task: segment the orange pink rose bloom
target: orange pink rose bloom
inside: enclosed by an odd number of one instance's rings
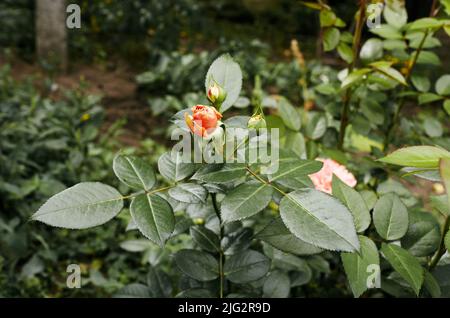
[[[330,194],[332,193],[332,180],[333,174],[350,187],[353,187],[358,183],[352,173],[347,170],[345,166],[342,165],[331,159],[316,158],[318,159],[315,159],[323,162],[323,166],[321,170],[309,176],[313,183],[316,189]]]
[[[191,108],[193,114],[192,116],[185,112],[185,120],[187,125],[192,132],[197,135],[205,138],[212,134],[218,126],[220,120],[222,116],[214,107],[210,106],[200,105],[196,105]]]

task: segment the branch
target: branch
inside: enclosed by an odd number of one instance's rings
[[[358,17],[354,35],[353,44],[353,58],[352,62],[349,66],[348,74],[350,74],[356,66],[359,55],[361,40],[362,29],[364,24],[365,17],[366,11],[367,0],[361,0],[360,3],[359,15]],[[338,148],[341,149],[343,148],[346,130],[349,122],[349,114],[350,102],[352,94],[352,88],[347,88],[344,98],[344,103],[341,115],[340,135],[339,136]]]

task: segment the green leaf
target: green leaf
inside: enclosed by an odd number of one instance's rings
[[[417,59],[417,64],[426,64],[438,66],[441,65],[441,62],[438,55],[436,53],[429,51],[422,50],[419,55]],[[411,57],[414,59],[415,57],[416,56]]]
[[[325,134],[327,127],[327,122],[326,118],[323,114],[310,112],[309,114],[310,118],[308,120],[306,128],[306,135],[313,140],[315,140],[319,139]]]
[[[417,49],[420,47],[423,49],[429,48],[433,48],[441,46],[441,45],[440,41],[436,38],[432,36],[434,35],[431,33],[426,34],[426,32],[420,31],[413,31],[415,32],[405,34],[406,39],[409,40],[409,48]],[[424,39],[425,36],[425,41]]]
[[[310,276],[308,272],[311,272],[311,269],[305,259],[306,258],[301,258],[294,255],[283,252],[277,249],[265,244],[263,247],[265,254],[272,259],[272,267],[280,269],[286,271],[300,271],[305,273],[305,276]]]
[[[411,80],[414,86],[415,86],[417,90],[424,93],[429,91],[431,86],[431,83],[428,77],[423,76],[413,75],[411,78]]]
[[[404,50],[407,48],[407,44],[404,41],[400,40],[390,40],[388,39],[383,41],[383,48],[386,50]]]
[[[215,167],[211,167],[211,165],[208,165],[203,168],[199,169],[192,177],[192,179],[204,182],[213,183],[219,183],[219,184],[232,182],[244,177],[247,173],[246,164],[232,163],[230,164],[226,164],[222,166]]]
[[[407,85],[406,81],[404,77],[400,72],[393,68],[389,66],[380,64],[380,63],[375,62],[377,63],[371,63],[371,65],[375,70],[388,77],[406,86]]]
[[[230,191],[221,203],[221,214],[224,222],[229,222],[243,219],[254,215],[264,209],[269,203],[272,197],[273,190],[270,185],[257,183],[255,184],[243,184]]]
[[[337,28],[331,27],[333,28],[328,28],[324,31],[323,36],[323,43],[324,51],[326,52],[330,51],[334,49],[338,46],[340,39],[340,32]]]
[[[371,38],[364,43],[360,51],[360,57],[362,60],[371,61],[379,59],[383,56],[383,42],[379,39],[375,38]]]
[[[409,283],[404,280],[396,271],[390,273],[387,277],[381,277],[381,289],[388,294],[397,298],[414,298],[415,296],[414,290],[410,287]]]
[[[290,276],[291,280],[291,287],[296,287],[305,285],[310,282],[310,281],[312,277],[312,272],[308,265],[306,263],[306,267],[310,270],[308,271],[300,271],[292,272]]]
[[[378,198],[375,192],[370,190],[364,190],[360,192],[360,193],[364,200],[370,212],[370,210],[372,210],[375,205],[375,204],[378,199]]]
[[[143,189],[148,191],[154,186],[156,181],[156,177],[152,167],[147,162],[140,158],[134,156],[122,155],[117,155],[114,159],[113,164],[113,168],[114,172],[119,179],[121,181],[130,187],[136,189]]]
[[[305,156],[306,148],[305,139],[302,133],[289,131],[286,136],[284,147],[293,151],[296,155],[300,157]]]
[[[450,116],[450,99],[448,99],[444,101],[443,106],[444,110],[446,111],[449,116]]]
[[[282,119],[288,128],[298,131],[301,127],[301,123],[300,116],[296,109],[292,106],[288,100],[284,98],[280,98],[278,104],[279,112]]]
[[[150,298],[151,296],[150,291],[148,287],[142,284],[137,283],[133,283],[125,286],[118,291],[113,297],[118,298]]]
[[[268,245],[264,246],[264,251],[272,260],[273,267],[281,269],[288,272],[294,271],[298,271],[303,273],[304,278],[310,280],[312,275],[312,271],[305,259],[280,251],[274,248],[269,253]]]
[[[424,280],[424,285],[427,290],[431,296],[433,298],[437,298],[441,297],[441,289],[438,282],[430,272],[426,271],[425,273]]]
[[[179,293],[174,297],[178,298],[213,298],[214,296],[212,295],[210,290],[202,288],[193,288],[185,290],[184,290]]]
[[[450,158],[450,152],[447,151],[441,148],[430,146],[413,146],[399,149],[393,152],[387,156],[378,160],[385,163],[386,163],[408,167],[427,168],[437,168],[439,164],[439,158]]]
[[[204,203],[207,197],[208,193],[206,189],[202,186],[198,184],[192,183],[182,183],[173,188],[169,189],[168,194],[174,199],[181,202],[188,203]]]
[[[351,187],[347,185],[343,182],[335,175],[333,175],[332,182],[332,191],[333,195],[346,205],[352,214],[357,232],[360,233],[366,230],[369,226],[371,222],[371,217],[369,211],[365,202],[361,195],[355,190]]]
[[[414,211],[414,210],[409,213],[409,225],[407,233],[401,240],[402,247],[408,250],[413,255],[417,257],[422,257],[429,256],[435,253],[439,246],[441,235],[439,225],[432,214],[424,212]]]
[[[341,41],[347,44],[351,45],[353,42],[353,35],[349,32],[343,32],[341,35]]]
[[[385,112],[383,107],[377,102],[373,100],[369,99],[365,99],[360,102],[361,111],[367,119],[368,119],[373,123],[377,125],[381,125],[384,124],[385,120]],[[365,127],[362,128],[365,129]]]
[[[407,23],[408,15],[403,2],[402,5],[395,2],[394,3],[390,3],[388,2],[385,6],[383,12],[384,17],[387,23],[392,26],[398,29],[400,29]]]
[[[441,5],[444,7],[444,10],[447,15],[450,15],[450,1],[448,0],[440,0]]]
[[[234,283],[241,284],[248,283],[259,279],[266,275],[270,267],[270,260],[264,255],[258,252],[252,250],[249,250],[236,254],[225,260],[224,273],[227,279]]]
[[[442,158],[439,162],[439,168],[441,176],[441,178],[444,184],[447,194],[448,204],[449,212],[450,210],[450,158]]]
[[[431,117],[426,117],[423,124],[425,132],[429,137],[441,137],[443,134],[443,128],[439,120],[436,119]]]
[[[190,277],[202,282],[209,281],[216,279],[219,275],[219,264],[216,258],[209,254],[205,252],[187,249],[184,249],[177,252],[174,258],[176,263],[178,267],[182,272]]]
[[[445,237],[445,245],[448,251],[450,251],[450,231],[448,231]]]
[[[266,244],[263,247],[265,254],[272,259],[272,267],[280,269],[289,272],[293,273],[294,272],[298,274],[294,283],[298,286],[306,284],[311,280],[312,276],[312,271],[306,260],[302,258],[283,252]],[[312,256],[309,258],[307,258],[308,261],[314,258]]]
[[[365,75],[371,72],[371,69],[367,68],[361,68],[363,69],[354,70],[353,72],[346,76],[346,78],[342,81],[341,86],[342,89],[346,89],[352,86],[361,82]]]
[[[337,18],[334,12],[330,10],[321,10],[320,13],[319,17],[320,19],[320,24],[321,28],[333,26],[335,23]]]
[[[299,255],[310,255],[319,253],[323,251],[323,250],[315,246],[305,242],[301,240],[292,234],[286,227],[281,219],[282,218],[277,218],[266,226],[264,229],[259,232],[255,237],[284,252]]]
[[[202,249],[209,252],[220,252],[220,242],[218,236],[212,231],[202,226],[192,226],[190,229],[190,234],[194,242]]]
[[[280,204],[280,213],[284,223],[293,234],[302,240],[306,242],[324,249],[346,251],[359,251],[359,243],[352,215],[348,209],[338,200],[324,193],[314,189],[304,189],[295,191],[288,194],[283,198]]]
[[[383,38],[387,39],[400,40],[402,39],[402,35],[400,31],[396,28],[390,25],[386,24],[381,24],[379,27],[375,28],[371,28],[370,31],[371,32]]]
[[[284,185],[286,180],[286,186],[289,186],[289,180],[295,178],[299,178],[303,177],[305,178],[309,178],[308,175],[312,174],[319,171],[322,167],[323,163],[317,160],[304,160],[292,158],[280,158],[278,162],[278,169],[275,173],[268,176],[269,182],[277,182]]]
[[[264,283],[263,288],[263,297],[270,298],[288,298],[290,291],[290,281],[289,277],[284,273],[280,271],[272,271],[268,276]]]
[[[398,181],[391,179],[389,179],[379,184],[377,188],[377,192],[379,196],[392,192],[396,193],[407,207],[411,207],[418,203],[418,201],[412,194],[403,184]]]
[[[396,245],[383,243],[381,248],[381,252],[397,273],[401,275],[401,277],[405,279],[413,289],[417,296],[418,295],[424,280],[424,270],[421,266],[418,260],[407,251],[400,247]]]
[[[333,25],[339,28],[342,28],[346,26],[346,25],[345,21],[344,21],[338,17],[336,20],[335,24]]]
[[[313,187],[313,184],[311,180],[308,176],[295,176],[290,178],[288,177],[283,177],[277,180],[276,183],[285,187],[292,190],[296,190],[305,188],[309,187]]]
[[[228,54],[224,54],[217,58],[211,65],[207,73],[205,83],[205,87],[206,93],[211,85],[216,82],[225,90],[227,94],[225,99],[221,106],[220,111],[223,112],[230,108],[237,100],[239,97],[242,85],[242,72],[239,64],[234,61],[232,57]]]
[[[447,96],[445,95],[450,95],[450,75],[442,75],[437,81],[435,85],[436,92],[440,95]]]
[[[379,257],[378,250],[374,242],[365,236],[359,236],[360,244],[361,248],[360,253],[346,253],[348,252],[341,253],[341,257],[346,274],[352,291],[355,297],[358,297],[369,288],[369,278],[373,275],[373,271],[370,270],[370,266],[379,266]]]
[[[450,25],[445,25],[443,29],[444,29],[445,33],[449,36],[450,36]]]
[[[349,64],[352,63],[353,59],[353,51],[351,47],[347,44],[341,41],[338,46],[337,49],[339,56],[345,61]]]
[[[29,279],[34,277],[38,274],[44,271],[45,267],[45,264],[37,254],[34,254],[23,266],[19,276],[22,279]]]
[[[52,226],[73,229],[84,229],[100,225],[106,223],[118,214],[121,210],[123,206],[123,197],[117,190],[110,186],[96,182],[83,182],[67,189],[53,196],[45,203],[40,208],[31,218]]]
[[[422,30],[432,28],[438,28],[442,27],[444,23],[438,19],[432,18],[426,17],[428,18],[422,18],[417,20],[413,22],[409,25],[409,30]]]
[[[411,175],[427,180],[435,182],[439,182],[441,181],[439,173],[437,169],[422,169],[410,167],[406,167],[401,170],[401,171],[406,173],[401,176],[404,177]]]
[[[382,196],[375,205],[373,215],[374,224],[378,234],[383,238],[387,240],[395,240],[399,239],[405,235],[408,228],[409,221],[407,208],[395,193],[389,193]]]
[[[241,227],[234,231],[227,233],[221,242],[222,249],[225,255],[232,255],[240,252],[247,249],[251,245],[253,237],[253,230],[248,227]]]
[[[176,215],[175,218],[175,227],[173,232],[171,236],[171,238],[175,237],[186,232],[193,223],[193,220],[189,217],[186,215],[182,214],[180,215]],[[174,207],[177,208],[179,207]]]
[[[168,275],[161,270],[150,266],[149,271],[147,275],[147,282],[148,288],[152,296],[156,298],[164,298],[171,297],[173,289],[171,281]]]
[[[328,260],[326,260],[323,256],[319,255],[313,255],[305,259],[306,260],[308,265],[314,272],[321,273],[325,273],[323,274],[327,275],[331,274],[330,264]]]
[[[337,93],[337,91],[333,84],[329,83],[322,83],[314,87],[314,90],[324,95],[332,95]]]
[[[175,227],[175,218],[171,207],[169,203],[158,195],[142,194],[134,198],[130,206],[130,213],[136,225],[141,233],[150,240],[161,247],[163,247],[165,243],[170,237]]]
[[[433,93],[423,93],[425,94],[420,94],[418,98],[419,105],[430,103],[443,99],[443,97]]]
[[[172,155],[169,151],[160,157],[158,161],[158,169],[162,176],[169,180],[177,182],[182,180],[194,173],[195,169],[195,165],[191,163],[184,163],[182,154],[178,152]]]
[[[439,282],[440,288],[441,286],[442,297],[450,297],[450,265],[448,264],[442,264],[442,265],[435,267],[432,273],[433,277]]]
[[[131,252],[142,252],[151,248],[154,247],[153,243],[146,239],[138,239],[136,240],[127,240],[120,243],[120,247],[126,251]]]

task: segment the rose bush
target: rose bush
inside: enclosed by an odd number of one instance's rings
[[[440,63],[432,49],[441,43],[433,35],[440,29],[448,32],[450,21],[447,17],[436,18],[439,11],[450,9],[448,2],[435,1],[429,17],[408,23],[408,17],[402,1],[387,1],[383,11],[384,24],[369,30],[376,36],[363,41],[362,32],[370,16],[367,1],[360,1],[353,34],[343,30],[346,24],[323,2],[305,4],[319,13],[324,52],[336,51],[347,67],[338,71],[326,66],[317,66],[309,70],[297,44],[293,42],[292,49],[300,77],[298,81],[304,108],[295,107],[287,97],[265,93],[260,77],[256,75],[251,92],[241,91],[243,75],[239,66],[228,54],[215,59],[206,75],[204,96],[212,105],[198,105],[179,111],[173,118],[173,133],[194,136],[192,143],[203,151],[201,162],[189,161],[178,148],[162,155],[158,161],[158,175],[147,161],[135,156],[119,153],[114,160],[113,171],[124,186],[122,193],[108,185],[96,182],[80,183],[53,196],[33,215],[33,219],[56,227],[83,229],[106,223],[118,215],[129,200],[130,228],[137,230],[152,243],[144,250],[152,256],[147,282],[128,285],[119,292],[119,296],[165,297],[277,297],[322,295],[313,286],[328,286],[330,280],[342,281],[339,273],[345,273],[349,289],[354,296],[449,296],[448,277],[450,270],[447,250],[449,246],[450,177],[448,128],[436,119],[448,120],[449,79],[445,74],[438,79],[433,93],[426,72],[428,67]],[[402,176],[411,181],[414,176],[442,183],[446,192],[431,197],[429,206],[422,203],[400,180]],[[442,102],[433,118],[424,113],[417,116],[404,116],[405,107],[416,101],[422,105]],[[249,115],[227,116],[242,95],[248,99]],[[166,260],[174,265],[170,278],[154,255],[155,250],[174,255]],[[248,134],[235,144],[229,133],[237,129]],[[402,149],[387,154],[405,142],[421,145]],[[246,154],[257,148],[256,160],[249,160]],[[224,151],[231,138],[234,146],[231,153]],[[271,162],[264,161],[268,148],[273,156]],[[387,164],[404,166],[399,172]],[[213,157],[223,160],[212,163],[205,159]],[[270,136],[263,128],[279,133]],[[422,146],[427,143],[439,146]]]

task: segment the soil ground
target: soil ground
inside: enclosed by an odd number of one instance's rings
[[[57,89],[48,96],[54,100],[62,97],[64,90],[70,90],[82,87],[82,83],[86,83],[84,91],[89,94],[100,95],[102,99],[101,103],[106,112],[105,129],[118,120],[125,118],[126,122],[119,141],[126,146],[137,146],[141,140],[148,136],[158,140],[161,137],[152,133],[152,128],[157,125],[158,119],[153,117],[145,100],[139,97],[135,77],[138,73],[132,70],[122,62],[118,62],[112,67],[108,67],[101,65],[88,65],[82,64],[72,65],[71,69],[64,74],[55,75],[53,82],[57,85]],[[45,90],[42,86],[43,80],[49,75],[37,65],[28,63],[22,60],[14,59],[6,59],[0,56],[0,67],[7,63],[11,66],[11,73],[14,79],[20,81],[32,78],[38,88]]]

